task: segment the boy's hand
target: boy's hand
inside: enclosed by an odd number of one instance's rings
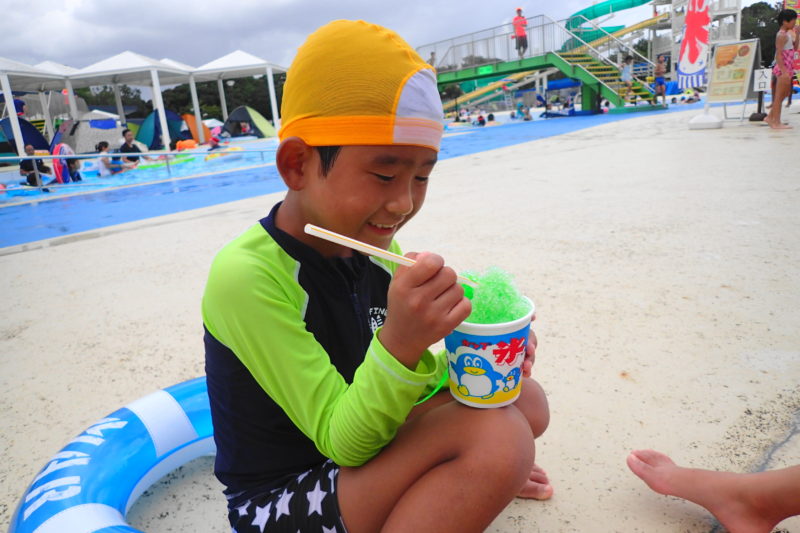
[[[405,255],[416,260],[416,264],[410,267],[398,267],[388,292],[387,319],[379,335],[380,342],[396,359],[409,368],[415,368],[424,350],[447,335],[471,313],[471,302],[464,297],[463,289],[457,281],[456,273],[451,268],[444,266],[444,261],[439,255],[428,253],[415,254],[411,253]]]
[[[533,365],[535,362],[535,352],[538,345],[538,340],[532,328],[532,322],[531,325],[531,329],[529,335],[529,339],[526,348],[525,358],[522,365],[522,373],[524,377],[530,377]],[[533,320],[535,320],[535,315]]]

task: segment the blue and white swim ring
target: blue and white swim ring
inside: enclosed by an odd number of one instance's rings
[[[133,402],[93,424],[59,451],[37,475],[23,496],[12,518],[9,533],[80,533],[99,532],[108,533],[139,532],[126,523],[125,515],[143,492],[167,473],[198,457],[216,453],[205,376],[160,390]]]

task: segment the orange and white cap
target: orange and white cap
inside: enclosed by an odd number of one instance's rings
[[[326,25],[313,32],[301,47],[287,73],[281,108],[282,126],[278,134],[281,140],[295,135],[311,146],[370,145],[415,145],[439,150],[443,129],[443,110],[437,87],[435,71],[397,34],[389,29],[362,21],[337,20]]]

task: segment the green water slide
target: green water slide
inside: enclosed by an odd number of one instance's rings
[[[638,7],[651,2],[653,0],[608,0],[594,5],[590,6],[575,13],[567,20],[566,26],[569,30],[578,35],[586,42],[590,42],[602,37],[604,32],[593,29],[580,28],[584,22],[584,18],[590,20],[621,11]],[[624,26],[612,26],[608,27],[604,27],[605,32],[613,33],[624,28]]]

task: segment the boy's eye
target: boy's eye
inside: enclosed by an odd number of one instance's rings
[[[388,176],[382,175],[375,173],[374,175],[379,179],[382,181],[384,181],[388,182],[393,180],[393,178],[392,176]]]
[[[415,176],[415,179],[419,182],[423,183],[427,183],[429,179],[429,177],[427,176]]]

